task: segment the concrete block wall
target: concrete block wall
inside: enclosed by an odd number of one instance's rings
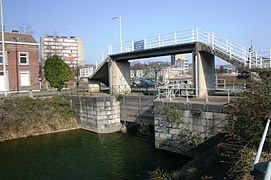
[[[172,105],[176,106],[180,112],[182,121],[181,123],[171,122],[164,118],[161,112],[154,110],[154,117],[155,139],[155,146],[156,148],[170,151],[189,155],[189,149],[193,149],[199,144],[222,131],[221,127],[224,125],[224,120],[227,114],[227,110],[224,108],[223,104],[214,104],[194,103],[162,101],[157,100],[154,104],[155,110],[158,106],[162,106]]]
[[[120,118],[120,102],[118,102],[114,96],[99,96],[95,97],[79,96],[71,96],[72,104],[75,113],[78,121],[79,123],[80,128],[88,130],[93,132],[100,133],[110,133],[119,131],[121,127]]]

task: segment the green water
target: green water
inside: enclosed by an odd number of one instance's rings
[[[151,139],[142,138],[134,134],[129,134],[123,135],[118,133],[107,135],[99,135],[81,130],[65,132],[20,139],[0,143],[0,179],[49,179],[98,179],[148,179],[148,172],[159,167],[168,170],[176,170],[181,168],[189,159],[179,155],[154,149],[153,142]]]

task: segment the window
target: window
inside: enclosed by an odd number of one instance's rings
[[[3,54],[4,53],[0,52],[0,63],[2,66],[3,62]],[[7,57],[7,52],[6,54],[6,59]],[[7,65],[7,60],[6,63]]]
[[[29,71],[22,71],[24,72],[20,72],[20,85],[23,86],[30,86],[30,75]]]
[[[22,52],[19,53],[20,64],[23,65],[28,65],[29,64],[28,59],[28,53]]]

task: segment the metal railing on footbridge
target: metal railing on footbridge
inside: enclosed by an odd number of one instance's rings
[[[188,102],[192,100],[202,100],[207,102],[212,101],[219,102],[224,101],[228,103],[233,99],[235,99],[242,95],[247,90],[243,89],[234,89],[218,88],[210,89],[212,88],[206,89],[200,88],[196,88],[181,86],[175,85],[177,86],[172,86],[158,87],[158,93],[157,98],[160,99],[164,99],[171,100],[180,98],[184,99]],[[204,97],[205,98],[200,98],[200,97]]]
[[[177,31],[165,34],[162,34],[150,37],[134,40],[127,42],[120,43],[112,45],[109,45],[106,52],[102,54],[102,61],[104,61],[107,56],[124,53],[134,52],[142,50],[147,50],[151,49],[183,44],[199,42],[208,46],[213,50],[220,52],[229,57],[229,59],[237,61],[247,67],[252,68],[271,68],[271,50],[261,51],[257,51],[253,52],[247,48],[236,43],[222,36],[196,28],[184,29],[186,30]]]

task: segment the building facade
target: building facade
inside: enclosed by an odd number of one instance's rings
[[[38,52],[39,46],[38,44],[31,34],[22,34],[15,32],[5,32],[4,35],[5,40],[6,66],[6,90],[10,92],[15,92],[33,90],[40,90],[39,73],[39,69]],[[3,58],[2,45],[2,38],[0,37],[1,42],[0,47],[0,92],[5,91],[4,86]]]
[[[178,54],[176,55],[172,55],[171,58],[171,65],[174,67],[176,67],[182,70],[184,72],[182,73],[187,73],[189,69],[188,59],[187,54]]]
[[[40,43],[41,47],[41,57],[44,65],[44,61],[50,56],[53,55],[57,55],[63,58],[64,61],[72,68],[74,68],[78,66],[84,65],[85,60],[84,49],[84,44],[83,39],[74,37],[75,36],[66,37],[68,36],[43,36],[45,37],[41,37]]]
[[[79,66],[80,72],[80,79],[86,79],[90,77],[94,72],[96,68],[95,67],[94,65],[86,65],[82,66]]]

